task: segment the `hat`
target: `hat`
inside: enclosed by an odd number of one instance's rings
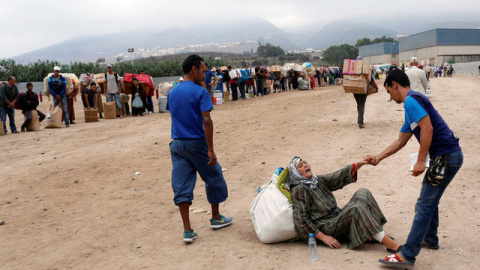
[[[183,77],[181,77],[180,76],[179,81],[183,81]]]
[[[59,66],[55,66],[53,69],[54,71],[58,71],[56,70],[60,71],[60,67]]]
[[[418,63],[418,61],[417,57],[411,57],[410,62],[413,63]]]
[[[107,68],[112,68],[112,66],[113,65],[109,64],[108,63]]]
[[[396,65],[396,63],[391,64],[394,65]]]
[[[358,56],[357,55],[356,60],[363,60],[363,57],[362,56]]]
[[[423,65],[418,65],[418,68],[423,69]]]

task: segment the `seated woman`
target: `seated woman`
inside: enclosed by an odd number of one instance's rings
[[[289,167],[289,184],[293,199],[294,221],[296,230],[300,237],[306,241],[310,232],[316,237],[331,248],[341,248],[339,241],[348,241],[348,248],[353,249],[373,238],[387,247],[388,252],[395,253],[401,250],[401,246],[384,233],[382,226],[387,222],[377,203],[369,190],[362,188],[357,191],[342,210],[338,207],[332,191],[338,190],[351,183],[356,182],[358,170],[368,162],[360,161],[329,174],[323,175],[313,175],[309,164],[300,157],[295,156],[291,161]]]

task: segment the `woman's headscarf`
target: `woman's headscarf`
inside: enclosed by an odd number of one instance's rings
[[[302,161],[301,157],[297,156],[293,157],[289,165],[289,181],[291,186],[296,185],[303,183],[309,185],[314,190],[318,183],[318,179],[316,175],[314,175],[309,179],[304,176],[297,170],[297,166],[300,161]]]

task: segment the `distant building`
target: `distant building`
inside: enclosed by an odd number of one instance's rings
[[[480,29],[434,29],[399,39],[400,48],[399,62],[408,65],[411,57],[416,56],[419,60],[421,64],[441,65],[447,63],[462,63],[467,62],[480,61]]]
[[[375,65],[390,64],[394,62],[398,62],[399,52],[399,44],[398,40],[393,42],[385,42],[377,43],[361,46],[359,48],[359,55],[363,57],[363,59],[369,61],[371,65]]]
[[[399,67],[403,64],[408,65],[412,56],[417,57],[420,63],[424,65],[429,64],[434,66],[449,63],[462,63],[467,62],[480,61],[480,29],[441,29],[439,28],[404,37],[399,38],[399,40],[394,42],[385,42],[367,45],[359,47],[359,53],[365,60],[369,60],[372,65],[378,65],[395,62]]]

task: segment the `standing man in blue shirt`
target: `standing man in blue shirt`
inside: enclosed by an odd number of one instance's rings
[[[219,229],[231,224],[233,219],[219,214],[219,203],[224,202],[228,196],[228,191],[221,167],[217,160],[214,150],[213,141],[213,122],[210,116],[210,112],[213,108],[212,100],[206,90],[201,85],[207,69],[203,59],[197,55],[190,55],[183,61],[184,80],[176,85],[168,94],[167,108],[171,115],[171,138],[170,147],[172,163],[172,186],[174,193],[174,201],[179,207],[184,227],[183,241],[189,243],[199,236],[191,227],[189,217],[189,207],[192,203],[197,171],[205,184],[207,199],[211,206],[212,217],[210,221],[211,228]]]
[[[414,134],[420,144],[417,161],[411,174],[416,177],[426,170],[425,161],[429,153],[431,158],[429,169],[423,179],[421,191],[415,207],[415,214],[412,226],[407,241],[400,252],[386,257],[380,260],[381,263],[396,266],[413,266],[422,247],[435,250],[439,249],[439,241],[437,231],[439,221],[438,204],[445,190],[463,164],[463,155],[457,138],[440,115],[435,109],[427,97],[411,89],[408,77],[403,71],[397,69],[390,72],[385,81],[384,85],[391,98],[398,103],[404,103],[405,115],[405,121],[400,131],[399,137],[381,153],[375,156],[366,156],[366,160],[375,167],[382,160],[402,149]],[[437,168],[439,170],[431,170]]]
[[[70,126],[69,116],[68,112],[66,96],[66,80],[60,73],[60,67],[55,65],[54,70],[54,74],[48,79],[48,83],[49,91],[52,96],[54,104],[54,107],[57,107],[61,101],[66,127]]]
[[[213,96],[212,89],[212,85],[216,83],[217,79],[217,75],[212,71],[209,69],[207,64],[205,64],[206,70],[205,68],[204,75],[205,76],[203,80],[204,80],[205,86],[211,98]],[[212,77],[214,77],[214,79],[212,82]]]

